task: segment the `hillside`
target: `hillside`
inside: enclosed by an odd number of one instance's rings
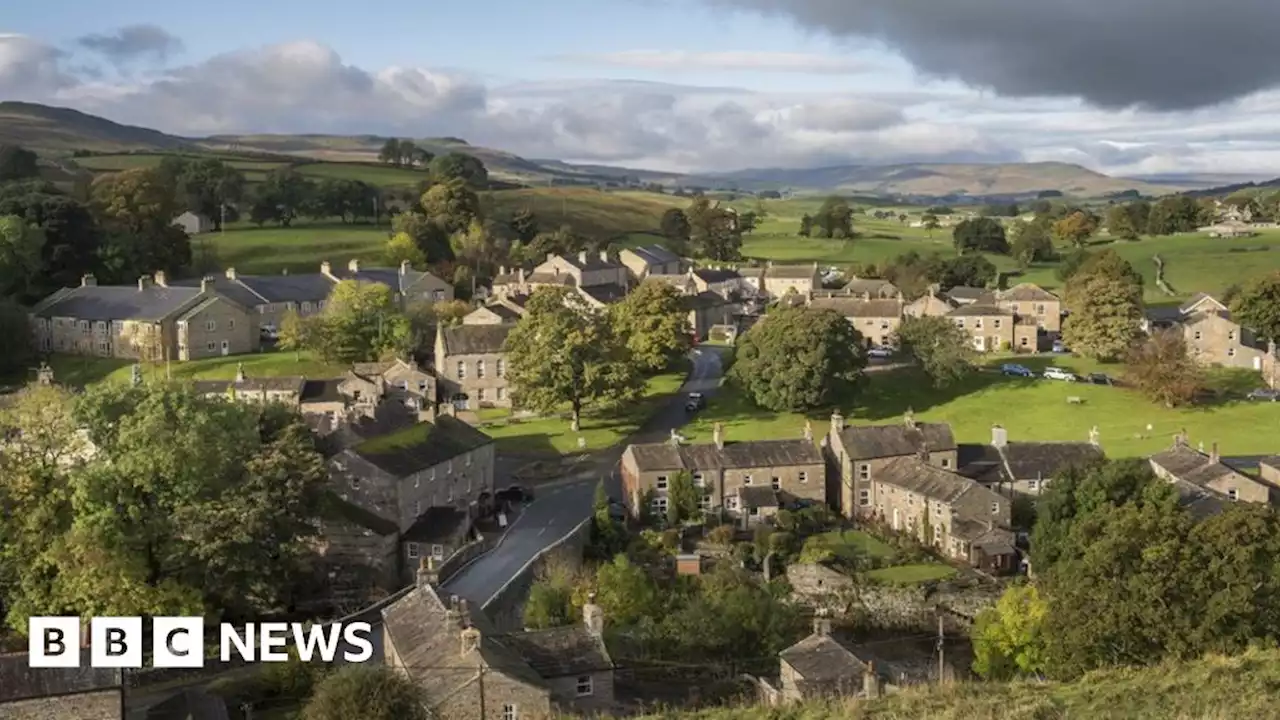
[[[1112,670],[1095,673],[1071,684],[1021,682],[1004,684],[972,683],[940,688],[929,687],[870,702],[814,703],[789,708],[739,707],[690,712],[670,712],[645,716],[644,720],[1129,720],[1231,720],[1280,718],[1280,707],[1275,703],[1280,686],[1280,650],[1252,651],[1236,657],[1215,657],[1187,663],[1170,663],[1143,670]]]
[[[0,101],[0,143],[18,144],[44,154],[68,154],[77,148],[101,152],[124,152],[142,150],[167,150],[190,149],[191,141],[149,129],[119,124],[106,119],[74,110],[22,102]]]

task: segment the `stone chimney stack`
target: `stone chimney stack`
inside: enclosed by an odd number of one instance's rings
[[[228,280],[236,281],[237,277],[236,268],[232,267],[225,270],[225,275]]]
[[[903,418],[905,426],[911,429],[916,429],[916,423],[913,409],[908,408]]]
[[[360,261],[357,259],[351,259],[348,264],[348,270],[354,273],[360,271]]]
[[[815,615],[813,621],[813,635],[826,636],[831,635],[832,626],[831,621],[824,611],[819,610]]]
[[[999,425],[993,425],[991,431],[991,444],[993,447],[1000,448],[1006,447],[1008,442],[1006,429]]]
[[[813,438],[813,430],[812,425],[810,421],[806,419],[803,432],[803,436],[806,441],[812,442]]]
[[[599,255],[601,261],[606,263],[611,262],[609,255],[607,250],[600,250]]]
[[[880,697],[880,679],[877,673],[873,662],[868,662],[864,668],[863,681],[863,692],[866,699],[875,699]]]
[[[525,282],[525,271],[523,267],[522,267],[517,270],[517,276],[519,285],[523,286]]]
[[[429,557],[424,556],[420,558],[419,566],[416,572],[416,585],[420,588],[424,588],[431,585],[431,579],[433,574]]]
[[[583,607],[584,624],[593,635],[599,636],[603,634],[605,618],[603,609],[595,603],[596,597],[595,592],[589,594],[587,603]]]
[[[471,626],[467,626],[461,632],[461,655],[465,657],[473,652],[478,651],[481,643],[481,634],[479,630]]]
[[[713,442],[718,449],[722,450],[724,446],[723,427],[721,423],[718,422],[713,425]]]
[[[216,277],[212,276],[206,276],[201,279],[201,285],[200,287],[201,293],[206,293],[211,291],[216,286]]]
[[[410,268],[410,264],[408,260],[402,260],[399,270],[399,274],[402,276],[406,275]]]
[[[585,265],[588,261],[588,253],[585,251],[580,251],[578,254],[578,259],[580,263]]]
[[[930,461],[931,455],[927,440],[922,439],[918,449],[918,456],[921,462],[928,464]]]
[[[152,279],[147,276],[141,276],[138,280],[138,285],[139,291],[144,291],[152,286]]]
[[[834,433],[839,433],[843,431],[845,427],[844,419],[838,410],[832,411],[831,420],[831,431]]]
[[[1221,459],[1219,452],[1219,447],[1216,441],[1211,444],[1211,448],[1209,458],[1209,462],[1213,464],[1219,463]]]
[[[321,266],[321,274],[332,278],[332,267],[329,261],[322,261]]]
[[[86,274],[82,276],[81,287],[92,287],[97,286],[97,282],[96,277],[92,274]]]
[[[155,285],[161,287],[168,287],[166,273],[162,270],[158,270],[153,273],[153,280]]]

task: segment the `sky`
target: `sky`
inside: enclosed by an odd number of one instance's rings
[[[493,0],[463,2],[232,0],[200,4],[150,0],[109,3],[96,0],[0,1],[0,100],[24,100],[68,107],[183,136],[238,133],[333,133],[427,137],[452,136],[529,157],[677,171],[921,162],[1071,162],[1114,175],[1185,173],[1280,175],[1280,41],[1280,1],[1261,0],[1075,0],[1053,3],[1018,0]]]

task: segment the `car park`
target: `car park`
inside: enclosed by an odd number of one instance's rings
[[[1003,364],[1000,370],[1002,374],[1008,376],[1035,377],[1035,373],[1025,366],[1018,364]]]
[[[1042,376],[1047,379],[1062,380],[1069,382],[1075,382],[1080,379],[1076,374],[1066,369],[1054,367],[1050,367],[1045,369]]]

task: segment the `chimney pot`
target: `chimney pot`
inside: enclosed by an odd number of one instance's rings
[[[153,275],[154,285],[161,287],[168,287],[166,273],[162,270],[158,270]]]
[[[206,293],[211,291],[215,285],[216,281],[214,277],[205,277],[201,279],[201,285],[200,287],[201,293]]]
[[[1210,462],[1215,464],[1220,462],[1220,458],[1219,449],[1218,443],[1216,441],[1211,444]]]
[[[610,258],[607,250],[601,250],[599,253],[600,260],[606,263],[610,262]]]
[[[348,264],[348,270],[351,272],[360,272],[360,261],[357,259],[351,259]]]
[[[226,278],[233,281],[237,279],[237,274],[235,269],[236,268],[232,267],[225,270],[225,274]]]
[[[138,285],[139,291],[144,291],[150,286],[152,282],[151,278],[145,276],[141,276],[138,280]]]
[[[594,592],[588,595],[588,600],[583,609],[584,624],[591,633],[598,636],[603,634],[604,626],[604,613],[602,608],[595,603],[596,596]]]
[[[721,423],[717,422],[713,427],[713,441],[717,449],[723,449],[724,445],[724,438],[723,427]]]
[[[999,425],[992,425],[992,437],[991,444],[993,447],[1000,448],[1007,446],[1007,430]]]
[[[584,251],[580,251],[578,255],[579,261],[580,263],[585,264],[587,261],[588,252]]]
[[[833,432],[841,432],[845,429],[844,419],[838,410],[832,412],[831,419],[831,427]]]

